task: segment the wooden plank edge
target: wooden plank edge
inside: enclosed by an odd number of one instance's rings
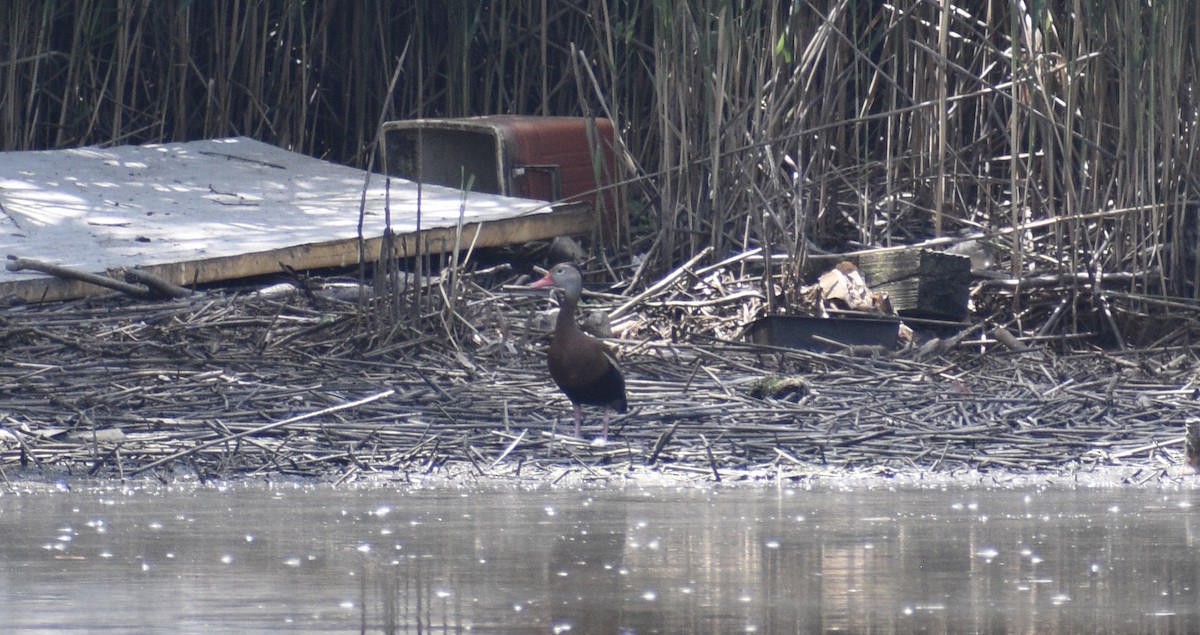
[[[345,267],[359,263],[359,242],[357,238],[318,243],[311,243],[240,255],[140,266],[142,270],[167,281],[184,287],[280,272],[283,264],[299,270]],[[475,248],[492,247],[591,232],[596,217],[590,207],[570,206],[549,212],[504,219],[463,224],[461,246],[465,249],[474,242]],[[34,303],[58,301],[113,293],[108,289],[83,282],[42,276],[0,283],[0,300]],[[396,235],[396,245],[400,254],[416,254],[419,243],[422,253],[443,253],[453,249],[457,226],[440,226]],[[365,239],[364,256],[366,262],[374,262],[379,254],[382,236]]]

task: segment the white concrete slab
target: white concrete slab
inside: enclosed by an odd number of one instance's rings
[[[26,257],[97,273],[110,269],[192,261],[274,251],[294,246],[356,239],[365,171],[300,155],[246,137],[151,145],[0,153],[0,255]],[[551,213],[546,202],[471,192],[466,194],[464,220],[469,223]],[[421,229],[456,226],[463,204],[463,193],[451,188],[428,185],[421,187]],[[393,177],[390,192],[390,219],[394,232],[405,233],[417,230],[417,184]],[[385,226],[385,177],[373,175],[366,196],[365,237],[380,236]],[[0,272],[0,288],[6,282],[45,275],[4,270]]]

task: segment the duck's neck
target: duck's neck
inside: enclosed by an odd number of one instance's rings
[[[556,320],[556,330],[559,334],[579,330],[575,320],[575,314],[578,302],[578,298],[570,297],[564,293],[560,302],[559,311]]]

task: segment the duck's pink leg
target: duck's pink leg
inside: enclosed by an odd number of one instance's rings
[[[575,426],[574,431],[574,435],[579,438],[580,435],[580,431],[582,414],[581,407],[575,404],[574,409],[574,422]]]

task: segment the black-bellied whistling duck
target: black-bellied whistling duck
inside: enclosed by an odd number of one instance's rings
[[[599,406],[603,409],[603,430],[599,442],[606,442],[609,422],[609,407],[622,414],[627,411],[627,403],[624,379],[616,363],[602,342],[582,332],[575,321],[576,308],[582,293],[583,286],[580,272],[572,264],[562,263],[551,268],[547,275],[532,284],[535,288],[554,287],[560,290],[562,295],[554,332],[548,355],[548,364],[551,377],[572,403],[574,408],[575,435],[579,436],[583,404]]]

